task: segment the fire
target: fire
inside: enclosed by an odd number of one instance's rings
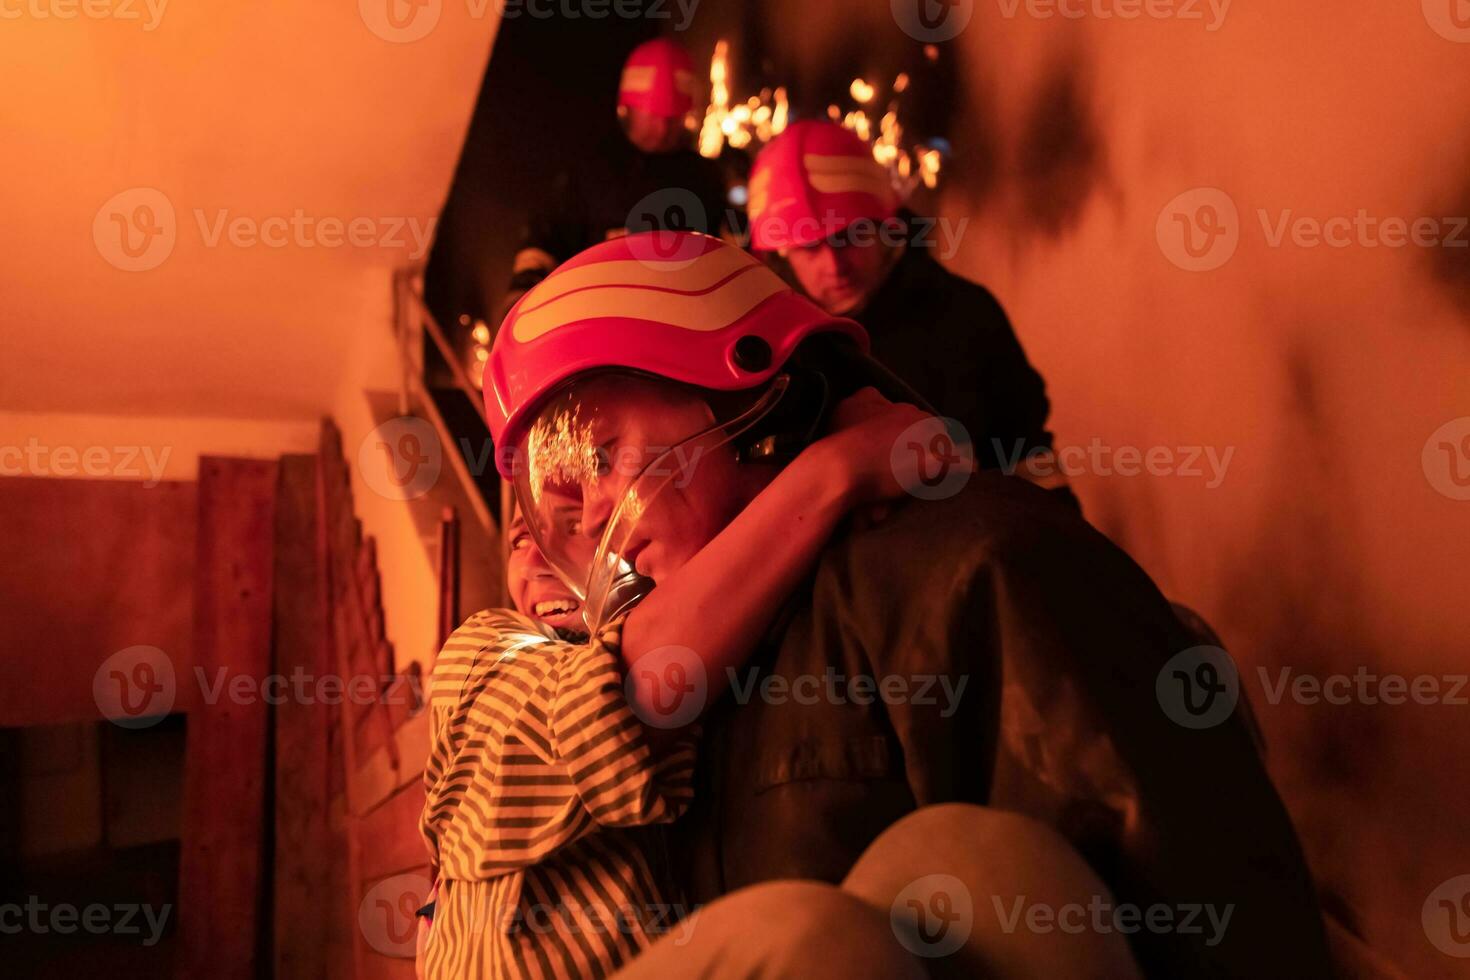
[[[538,505],[548,485],[571,486],[586,485],[594,482],[599,473],[600,461],[594,439],[594,425],[581,419],[579,404],[570,408],[560,407],[536,420],[528,433],[526,446],[529,484],[534,504]]]
[[[491,332],[485,321],[477,319],[472,320],[468,315],[461,315],[459,319],[460,326],[469,332],[470,344],[465,369],[471,383],[476,390],[483,389],[484,373],[492,339]]]
[[[732,105],[731,98],[728,41],[720,40],[716,45],[710,68],[711,98],[700,132],[699,153],[708,158],[717,158],[726,144],[741,150],[756,141],[764,144],[785,130],[789,119],[788,91],[783,87],[764,89],[757,95]]]
[[[894,77],[886,107],[879,113],[879,87],[862,76],[851,81],[848,91],[857,106],[848,112],[834,103],[827,108],[829,118],[849,129],[871,145],[875,160],[888,169],[898,190],[905,199],[921,185],[931,189],[937,187],[944,160],[940,149],[922,144],[905,145],[905,130],[900,120],[899,100],[910,86],[911,78],[906,72]],[[707,158],[717,158],[726,145],[739,150],[767,142],[785,130],[791,116],[786,88],[766,89],[742,101],[732,101],[729,43],[722,39],[716,43],[710,67],[711,100],[700,129],[699,152]]]
[[[827,115],[872,145],[874,159],[889,170],[901,195],[906,198],[921,184],[930,189],[937,187],[943,161],[940,150],[921,144],[904,147],[904,130],[899,117],[899,98],[909,87],[910,79],[906,72],[895,77],[891,88],[892,96],[886,109],[875,124],[867,109],[861,107],[873,102],[877,95],[877,87],[862,77],[854,79],[849,90],[860,107],[845,113],[836,105],[829,106]]]
[[[931,189],[936,188],[942,164],[942,158],[940,152],[934,149],[927,149],[920,152],[919,159],[921,177],[926,187]]]

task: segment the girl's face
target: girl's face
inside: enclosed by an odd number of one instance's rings
[[[586,628],[581,615],[582,605],[553,571],[535,544],[517,507],[510,527],[509,554],[507,564],[507,581],[510,594],[517,609],[555,628],[575,632],[584,632]]]

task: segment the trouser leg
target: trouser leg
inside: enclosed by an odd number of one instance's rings
[[[708,905],[678,925],[616,974],[615,980],[659,980],[685,978],[717,980],[788,977],[816,980],[928,980],[920,961],[901,946],[891,928],[887,914],[833,886],[810,881],[777,881],[744,888]]]
[[[1113,905],[1106,886],[1067,842],[1051,829],[1019,815],[968,804],[945,804],[923,808],[894,823],[869,846],[843,881],[843,889],[890,916],[905,945],[923,957],[932,977],[1038,978],[1057,977],[1121,980],[1139,975],[1124,937],[1105,923],[1099,928],[1092,910]]]

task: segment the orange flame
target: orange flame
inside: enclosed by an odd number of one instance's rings
[[[829,106],[828,113],[833,120],[839,122],[871,145],[874,159],[890,171],[896,188],[905,199],[921,184],[930,189],[936,188],[942,168],[942,156],[938,150],[919,144],[909,148],[904,146],[904,129],[899,118],[899,96],[908,89],[910,78],[906,73],[901,73],[895,79],[891,88],[893,95],[886,110],[878,120],[875,134],[873,120],[866,109],[858,108],[845,113],[836,105]],[[849,87],[854,99],[861,104],[873,103],[877,94],[877,87],[863,78],[855,78]]]
[[[699,139],[699,153],[708,158],[717,158],[726,144],[739,150],[756,142],[765,143],[785,130],[789,119],[788,91],[783,87],[762,90],[760,94],[732,104],[730,85],[729,46],[727,41],[721,39],[716,44],[710,67],[711,101],[706,111]]]

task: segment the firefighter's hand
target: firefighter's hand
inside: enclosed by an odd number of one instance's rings
[[[952,462],[937,455],[935,447],[927,440],[909,438],[914,427],[932,418],[930,414],[912,405],[891,402],[872,388],[864,388],[843,401],[834,410],[828,434],[811,447],[826,455],[827,462],[845,483],[854,512],[870,519],[880,518],[890,503],[905,498],[915,482],[915,473],[929,472]],[[897,458],[904,465],[894,465]]]

